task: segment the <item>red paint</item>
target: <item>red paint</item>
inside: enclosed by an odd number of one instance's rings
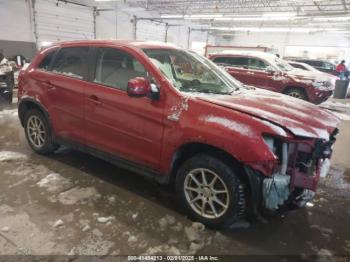
[[[117,41],[83,41],[58,44],[49,49],[71,46],[111,47],[125,51],[140,61],[152,75],[160,91],[159,100],[153,100],[145,96],[136,98],[128,95],[125,91],[104,86],[96,83],[38,70],[37,66],[50,49],[39,52],[31,64],[20,76],[19,99],[32,98],[39,102],[48,112],[55,136],[71,138],[79,142],[153,169],[164,175],[169,175],[174,156],[181,146],[190,143],[202,143],[222,149],[244,164],[250,166],[268,176],[272,174],[279,162],[277,158],[268,147],[263,138],[266,134],[286,140],[310,143],[313,146],[315,139],[322,137],[320,133],[329,135],[340,121],[334,116],[309,103],[266,91],[242,89],[232,95],[207,95],[193,96],[177,91],[143,52],[142,47],[172,49],[166,45],[155,45],[147,43],[140,43]],[[130,80],[129,91],[140,95],[150,91],[144,79]],[[297,137],[305,133],[309,138]]]
[[[127,93],[129,96],[136,97],[143,97],[148,95],[151,90],[150,85],[150,83],[144,78],[140,77],[136,77],[136,78],[129,80],[127,88]]]

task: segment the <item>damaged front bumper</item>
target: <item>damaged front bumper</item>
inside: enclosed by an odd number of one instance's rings
[[[320,178],[327,175],[330,167],[330,159],[332,152],[332,146],[335,141],[335,137],[339,130],[335,129],[329,141],[304,139],[292,139],[288,141],[281,141],[273,148],[280,161],[272,176],[265,176],[255,169],[251,167],[246,167],[245,170],[249,178],[250,185],[255,193],[251,195],[252,203],[250,204],[256,205],[251,208],[255,214],[260,207],[270,210],[276,210],[285,205],[292,203],[299,207],[303,207],[308,201],[312,200],[315,194]]]

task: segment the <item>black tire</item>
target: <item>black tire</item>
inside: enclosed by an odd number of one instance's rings
[[[46,118],[43,113],[39,110],[35,109],[31,109],[26,113],[24,121],[25,136],[31,148],[37,153],[45,155],[53,152],[57,149],[58,145],[54,142],[54,140],[50,126]],[[29,122],[31,118],[32,118],[35,117],[41,121],[43,129],[45,133],[45,137],[43,142],[41,146],[36,145],[33,143],[33,139],[34,138],[30,139],[29,130]]]
[[[290,96],[291,96],[295,98],[301,99],[307,101],[308,101],[308,98],[304,91],[298,88],[289,88],[283,93]]]
[[[199,154],[189,159],[182,164],[178,171],[176,179],[176,189],[179,200],[187,213],[196,221],[198,221],[210,227],[216,228],[220,228],[229,226],[236,222],[245,215],[246,205],[246,198],[244,190],[244,186],[233,170],[230,165],[221,160],[217,157],[206,154]],[[219,217],[209,218],[200,214],[191,206],[188,195],[185,191],[186,176],[190,176],[190,172],[195,172],[199,169],[203,169],[216,173],[218,183],[224,183],[229,195],[225,194],[225,198],[229,201],[225,212],[223,212]],[[215,201],[210,200],[212,205]],[[195,198],[201,193],[193,193],[198,194]],[[210,205],[208,201],[206,205]],[[204,196],[203,191],[201,196]],[[207,174],[211,175],[213,174],[209,173]],[[209,206],[212,210],[211,206]]]

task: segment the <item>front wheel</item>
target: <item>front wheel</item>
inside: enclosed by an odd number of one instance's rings
[[[308,101],[306,100],[308,100],[306,95],[303,90],[301,90],[297,88],[291,88],[287,90],[286,89],[285,94],[293,97],[296,98],[300,99]]]
[[[193,157],[185,162],[180,168],[177,175],[176,183],[177,193],[182,204],[190,216],[196,220],[208,226],[218,228],[228,226],[234,223],[244,215],[246,202],[243,185],[230,166],[218,158],[206,154],[202,154]]]

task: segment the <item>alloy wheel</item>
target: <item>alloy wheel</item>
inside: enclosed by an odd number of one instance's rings
[[[44,125],[41,119],[38,117],[34,115],[33,115],[29,117],[27,124],[27,131],[28,137],[32,145],[37,148],[41,148],[45,143],[46,138],[46,134]]]
[[[294,97],[295,98],[297,98],[301,99],[302,97],[300,93],[298,92],[291,92],[287,95]]]
[[[219,175],[212,171],[208,169],[202,168],[196,168],[198,169],[191,170],[186,176],[184,183],[184,189],[186,198],[189,204],[194,211],[198,214],[206,218],[213,219],[223,216],[228,209],[230,200],[229,197],[229,192],[226,185]]]

